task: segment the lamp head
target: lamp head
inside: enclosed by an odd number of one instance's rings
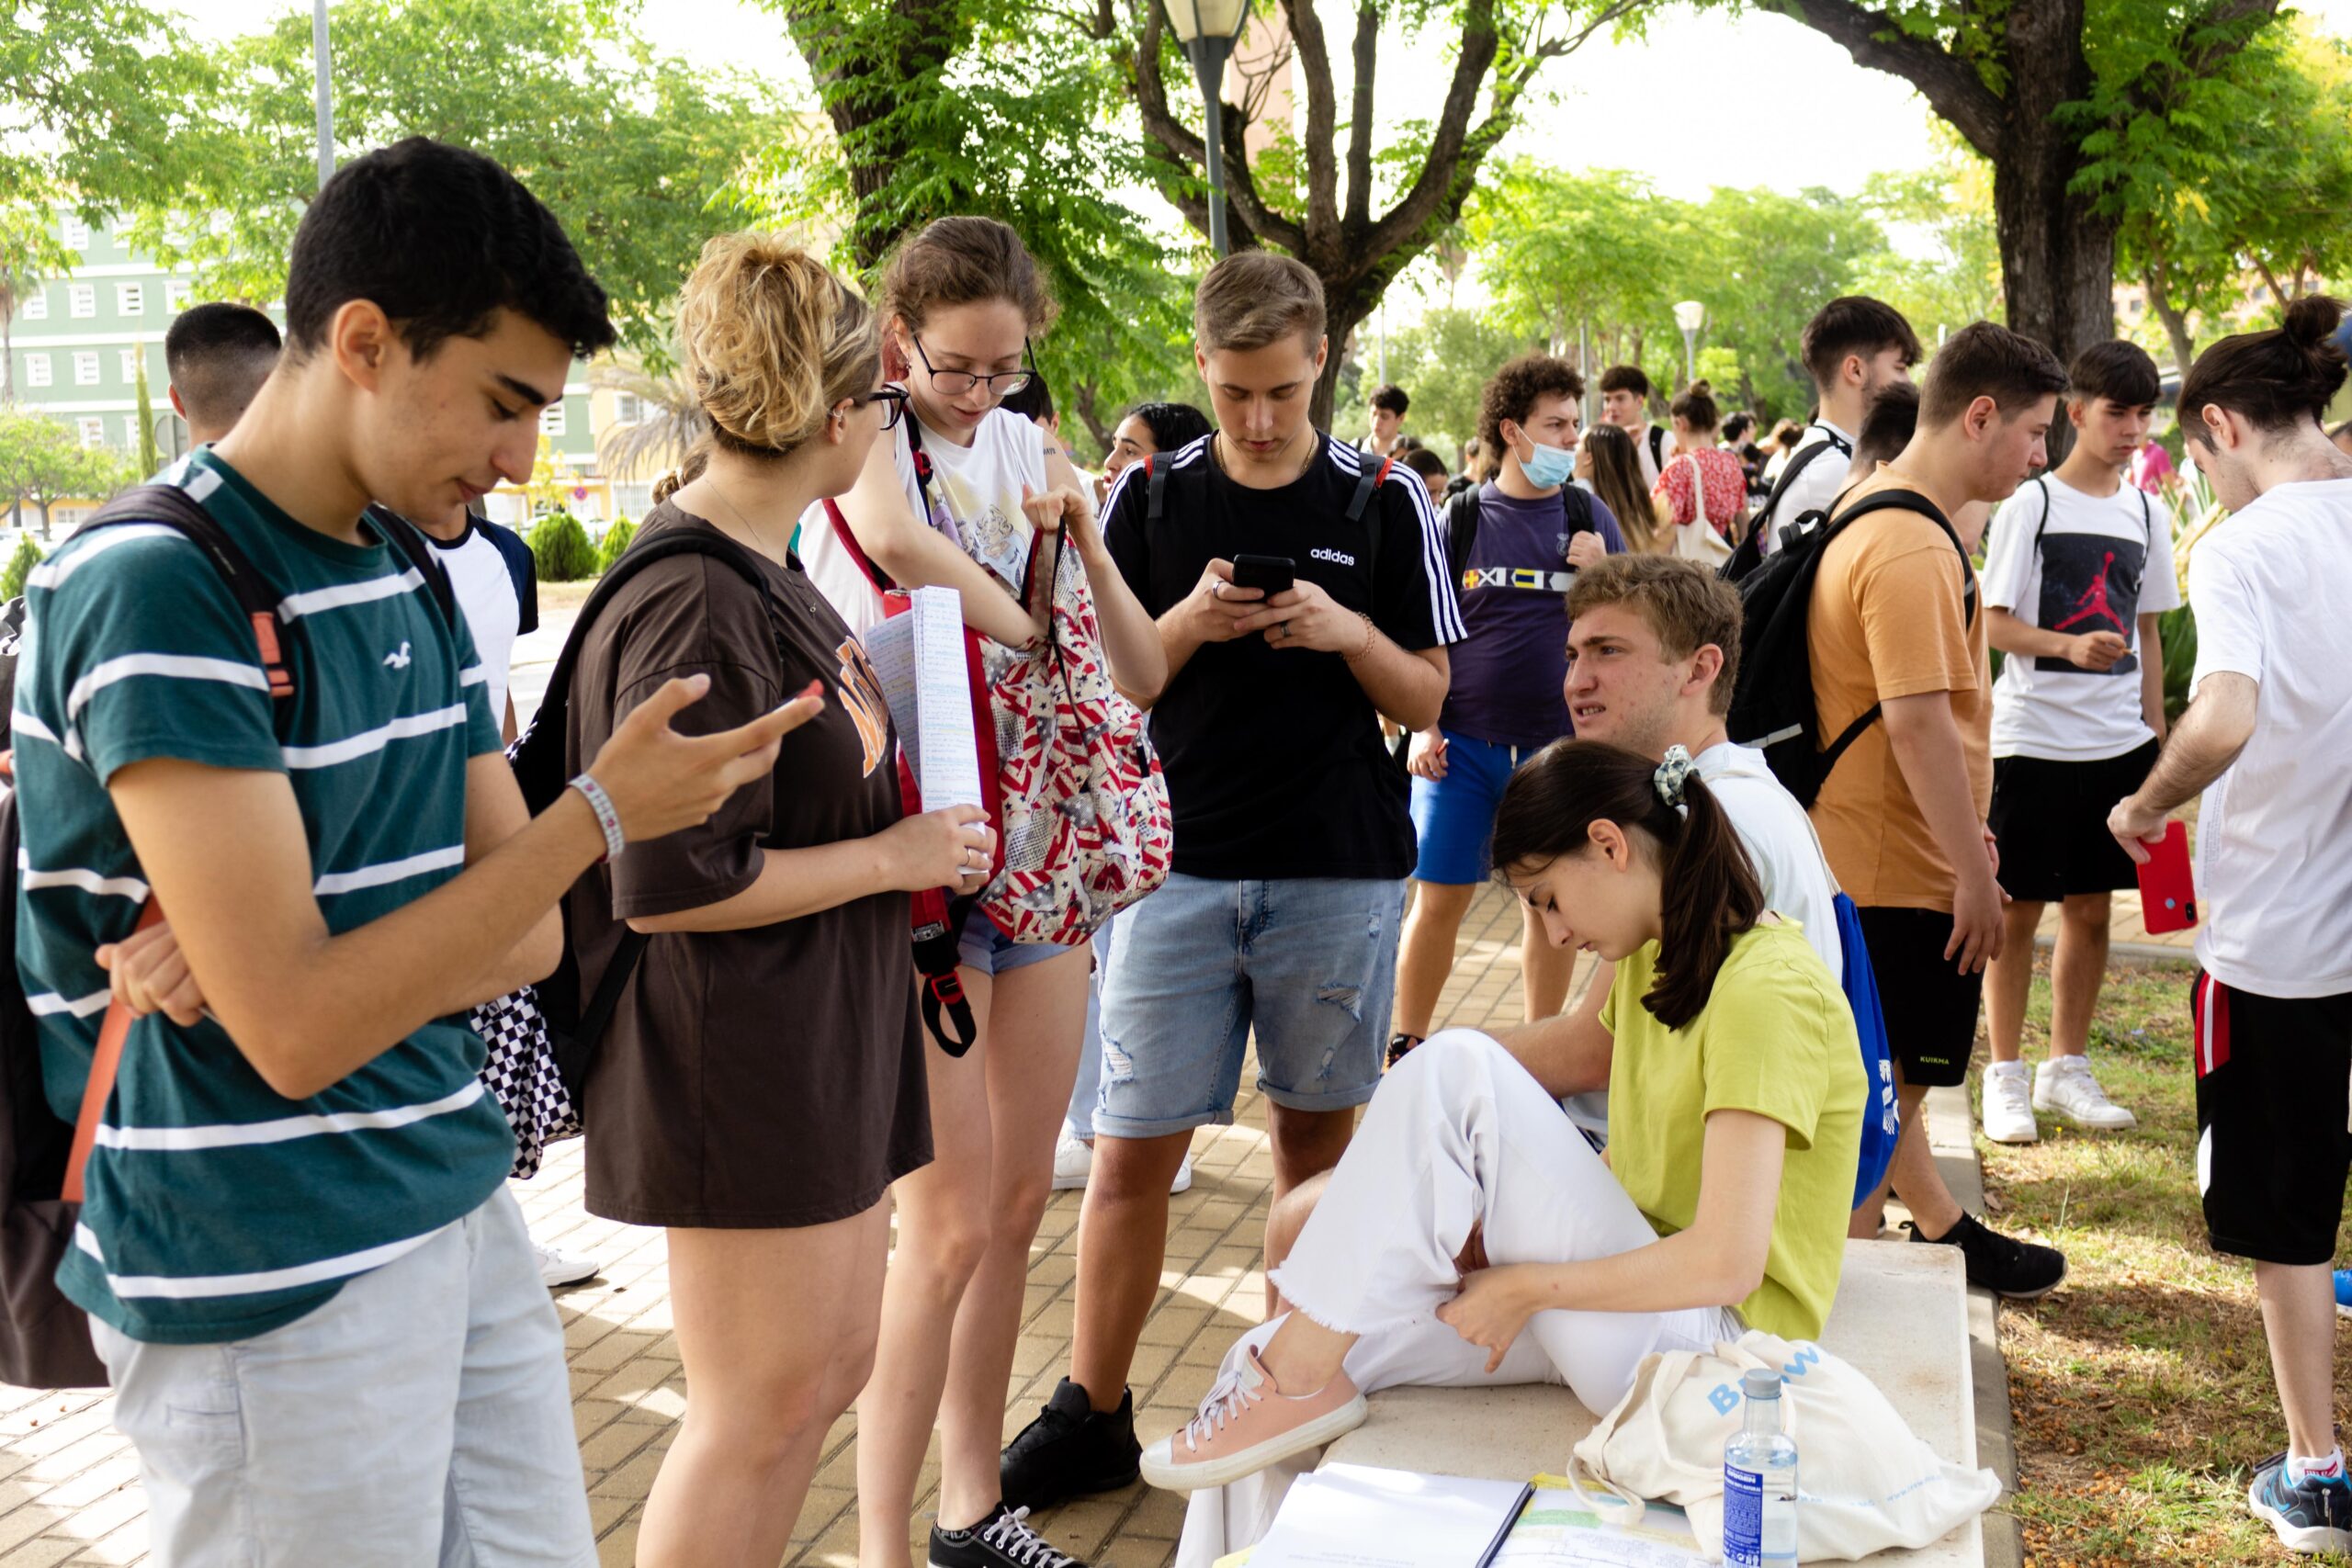
[[[1238,38],[1248,19],[1248,0],[1164,0],[1170,28],[1180,41],[1188,43],[1201,38],[1222,39]]]
[[[1700,330],[1705,320],[1705,308],[1701,301],[1687,300],[1674,304],[1673,312],[1678,327],[1684,333],[1694,333]]]

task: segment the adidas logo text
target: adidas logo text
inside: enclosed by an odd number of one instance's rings
[[[1336,550],[1317,548],[1310,552],[1311,558],[1327,562],[1351,567],[1356,564],[1354,557]]]

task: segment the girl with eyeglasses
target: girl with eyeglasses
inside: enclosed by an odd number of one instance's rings
[[[932,1568],[1055,1568],[1072,1560],[1046,1547],[1002,1502],[998,1471],[1004,1401],[1016,1348],[1029,1249],[1050,1195],[1056,1142],[1077,1070],[1089,990],[1090,948],[1014,942],[976,908],[962,931],[959,975],[978,1023],[978,1039],[963,1057],[926,1056],[935,1161],[893,1186],[899,1226],[874,1373],[859,1401],[858,1494],[863,1568],[910,1568],[910,1519],[933,1423],[943,1436],[939,1501],[927,1554]],[[1110,673],[1123,690],[1155,691],[1166,675],[1159,631],[1111,560],[1080,477],[1032,421],[1001,405],[1035,373],[1029,345],[1049,327],[1056,310],[1039,267],[1011,228],[989,219],[947,218],[931,223],[899,248],[882,276],[886,356],[906,396],[905,416],[874,449],[834,517],[820,509],[804,517],[800,545],[811,574],[854,628],[872,624],[883,610],[860,553],[902,586],[956,586],[993,673],[1043,634],[1044,595],[1033,614],[1021,598],[1035,552],[1039,582],[1048,581],[1057,532],[1083,561]],[[1001,753],[1019,753],[997,715]]]

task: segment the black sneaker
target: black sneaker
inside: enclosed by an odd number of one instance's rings
[[[2296,1552],[2352,1552],[2352,1487],[2341,1478],[2327,1482],[2310,1480],[2298,1486],[2290,1486],[2286,1480],[2286,1454],[2282,1452],[2265,1459],[2257,1465],[2246,1496],[2251,1513],[2270,1525],[2282,1545]]]
[[[1401,1032],[1393,1035],[1387,1046],[1384,1065],[1385,1068],[1393,1068],[1408,1054],[1422,1042],[1423,1037]]]
[[[1942,1236],[1930,1238],[1913,1222],[1906,1222],[1915,1243],[1956,1246],[1963,1254],[1967,1281],[1971,1286],[1986,1289],[2006,1299],[2018,1301],[2038,1299],[2054,1290],[2064,1279],[2067,1268],[2064,1257],[2055,1248],[2020,1241],[1996,1233],[1964,1212],[1959,1221]]]
[[[1084,1390],[1065,1377],[1037,1417],[1006,1446],[1001,1458],[1001,1482],[1005,1506],[1020,1508],[1050,1507],[1076,1495],[1116,1490],[1139,1480],[1140,1447],[1134,1431],[1132,1390],[1124,1391],[1120,1405],[1111,1413],[1095,1413]]]
[[[1088,1568],[1082,1561],[1052,1548],[1025,1523],[1029,1508],[1010,1509],[1001,1501],[989,1517],[966,1530],[944,1531],[935,1526],[930,1530],[928,1551],[929,1568]]]

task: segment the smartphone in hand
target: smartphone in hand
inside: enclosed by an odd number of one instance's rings
[[[1234,557],[1232,581],[1236,587],[1261,590],[1268,598],[1289,590],[1295,585],[1295,564],[1294,558],[1245,554]]]
[[[2177,820],[2167,823],[2162,840],[2148,842],[2151,859],[2136,867],[2143,903],[2144,930],[2154,935],[2194,928],[2199,919],[2195,897],[2186,824]]]

